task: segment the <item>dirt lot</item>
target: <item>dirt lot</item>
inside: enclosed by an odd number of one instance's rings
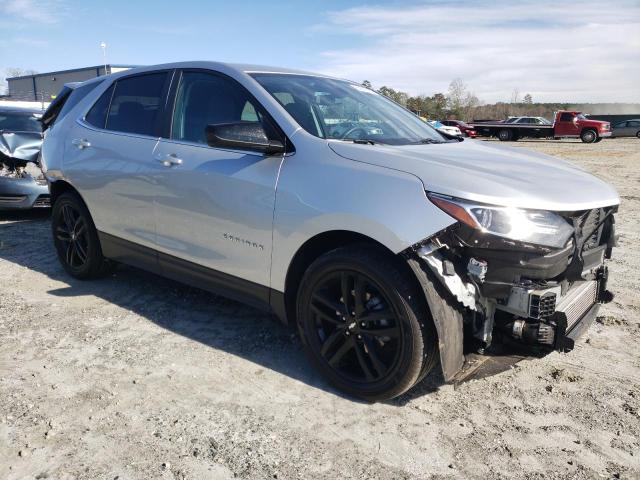
[[[67,277],[53,255],[47,214],[5,215],[0,218],[0,479],[47,478],[56,479],[241,478],[527,478],[639,478],[640,472],[640,141],[631,138],[586,145],[571,141],[522,141],[514,144],[567,158],[616,185],[623,200],[618,220],[620,245],[611,264],[611,288],[617,296],[573,352],[523,362],[507,372],[457,386],[439,386],[439,374],[433,374],[407,395],[388,403],[368,404],[345,398],[326,385],[307,364],[295,334],[257,310],[130,268],[122,268],[107,280],[85,283]]]

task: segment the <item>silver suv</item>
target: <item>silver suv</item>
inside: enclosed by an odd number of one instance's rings
[[[444,381],[454,381],[469,373],[463,368],[466,353],[482,351],[487,355],[504,345],[523,344],[535,351],[568,351],[594,319],[600,303],[610,300],[605,264],[615,243],[614,214],[620,201],[615,189],[584,171],[558,159],[531,152],[445,136],[396,103],[356,83],[308,73],[269,67],[190,62],[140,68],[88,81],[75,87],[51,118],[41,154],[53,201],[52,228],[56,251],[67,273],[83,280],[104,275],[121,262],[273,311],[282,321],[296,325],[311,361],[334,386],[349,394],[372,400],[388,399],[409,390],[440,362]]]

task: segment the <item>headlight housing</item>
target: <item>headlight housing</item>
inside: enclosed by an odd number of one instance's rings
[[[517,241],[555,248],[560,248],[564,247],[574,231],[573,227],[561,216],[553,212],[541,210],[533,210],[482,204],[433,193],[426,194],[431,202],[456,219],[475,229],[483,232]]]

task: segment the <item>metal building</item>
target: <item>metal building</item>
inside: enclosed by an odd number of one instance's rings
[[[114,73],[136,67],[133,65],[107,65],[87,67],[21,76],[11,78],[7,78],[8,86],[8,100],[15,100],[48,102],[52,100],[62,88],[65,83],[83,81],[102,75]]]

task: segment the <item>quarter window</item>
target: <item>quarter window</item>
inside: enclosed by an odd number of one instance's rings
[[[215,124],[243,122],[250,123],[262,123],[262,115],[247,91],[231,80],[221,76],[203,72],[184,72],[177,91],[172,124],[171,139],[206,144],[206,137],[205,130],[207,125]],[[268,134],[270,130],[263,124]]]
[[[151,136],[155,134],[163,97],[163,91],[166,80],[167,73],[163,72],[126,78],[117,81],[107,117],[106,128],[110,130]]]
[[[63,118],[83,99],[93,90],[99,85],[101,84],[101,81],[96,81],[79,87],[71,91],[64,103],[55,121],[61,120]]]
[[[89,111],[85,117],[85,121],[94,126],[102,129],[105,128],[107,113],[114,89],[114,85],[111,85],[100,97]]]

